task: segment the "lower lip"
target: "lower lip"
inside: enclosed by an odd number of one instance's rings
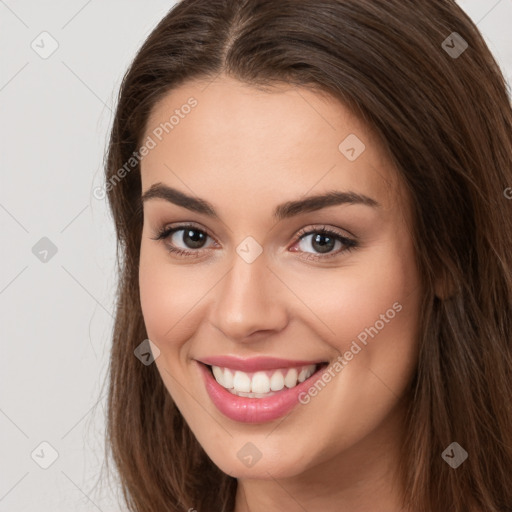
[[[198,363],[202,372],[207,392],[210,398],[219,411],[232,420],[245,423],[263,423],[277,419],[289,413],[299,403],[299,395],[310,387],[312,380],[315,380],[326,365],[321,365],[319,369],[307,379],[293,388],[283,390],[267,398],[253,398],[237,396],[227,390],[216,381],[208,367],[202,363]]]

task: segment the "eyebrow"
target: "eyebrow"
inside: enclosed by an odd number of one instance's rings
[[[312,196],[302,199],[286,202],[277,206],[274,211],[273,216],[276,220],[281,220],[295,216],[304,213],[316,211],[331,206],[348,204],[352,205],[357,204],[368,206],[374,208],[380,207],[380,204],[374,199],[363,194],[350,191],[330,191],[323,194]],[[142,202],[157,198],[162,199],[195,212],[218,219],[220,219],[214,208],[210,203],[202,199],[186,195],[182,192],[161,183],[155,183],[141,196]]]

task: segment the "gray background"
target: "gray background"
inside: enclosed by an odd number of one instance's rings
[[[0,0],[0,70],[1,154],[0,223],[2,229],[0,283],[1,338],[0,377],[0,511],[109,511],[122,510],[116,503],[117,490],[99,486],[99,473],[103,460],[104,405],[106,388],[102,388],[107,368],[115,298],[115,235],[106,202],[93,197],[94,188],[102,185],[102,160],[120,80],[140,44],[174,3],[161,0],[142,1],[56,0],[47,2]],[[512,75],[512,0],[460,0],[460,4],[478,25],[510,82]],[[59,46],[49,58],[39,56],[51,50],[53,44]],[[39,36],[45,30],[52,36]]]

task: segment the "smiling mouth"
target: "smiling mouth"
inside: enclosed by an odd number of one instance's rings
[[[266,398],[295,387],[313,376],[324,369],[328,365],[327,361],[322,363],[300,366],[252,372],[246,372],[218,366],[205,364],[218,384],[234,395],[249,398]]]

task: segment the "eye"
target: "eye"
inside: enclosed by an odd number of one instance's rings
[[[358,242],[352,239],[347,237],[336,231],[323,226],[322,228],[312,229],[308,231],[304,229],[297,234],[297,239],[291,249],[292,252],[304,252],[309,255],[300,257],[307,260],[321,260],[332,257],[351,250],[358,246]],[[207,232],[191,224],[172,227],[165,227],[158,231],[157,236],[151,239],[164,241],[168,251],[178,256],[187,257],[199,257],[205,248],[205,244],[208,238],[212,238]],[[307,253],[308,246],[318,253]],[[332,252],[337,243],[338,245],[338,251]],[[186,247],[182,247],[176,246],[180,243]],[[300,245],[299,249],[295,248]]]
[[[358,243],[354,240],[343,235],[336,231],[323,226],[322,228],[312,229],[308,231],[302,230],[298,233],[299,239],[294,246],[300,245],[300,252],[307,252],[308,246],[313,248],[314,251],[318,251],[317,254],[309,252],[309,256],[300,256],[307,260],[320,260],[336,256],[343,252],[347,252],[357,247]],[[338,243],[338,251],[331,252]],[[293,249],[294,253],[297,250]]]
[[[199,229],[193,225],[183,225],[181,226],[164,228],[160,230],[154,240],[164,240],[168,251],[179,256],[190,256],[195,257],[199,256],[201,250],[202,250],[206,240],[211,237],[204,231]],[[175,246],[179,242],[185,246],[185,248],[177,247]]]

